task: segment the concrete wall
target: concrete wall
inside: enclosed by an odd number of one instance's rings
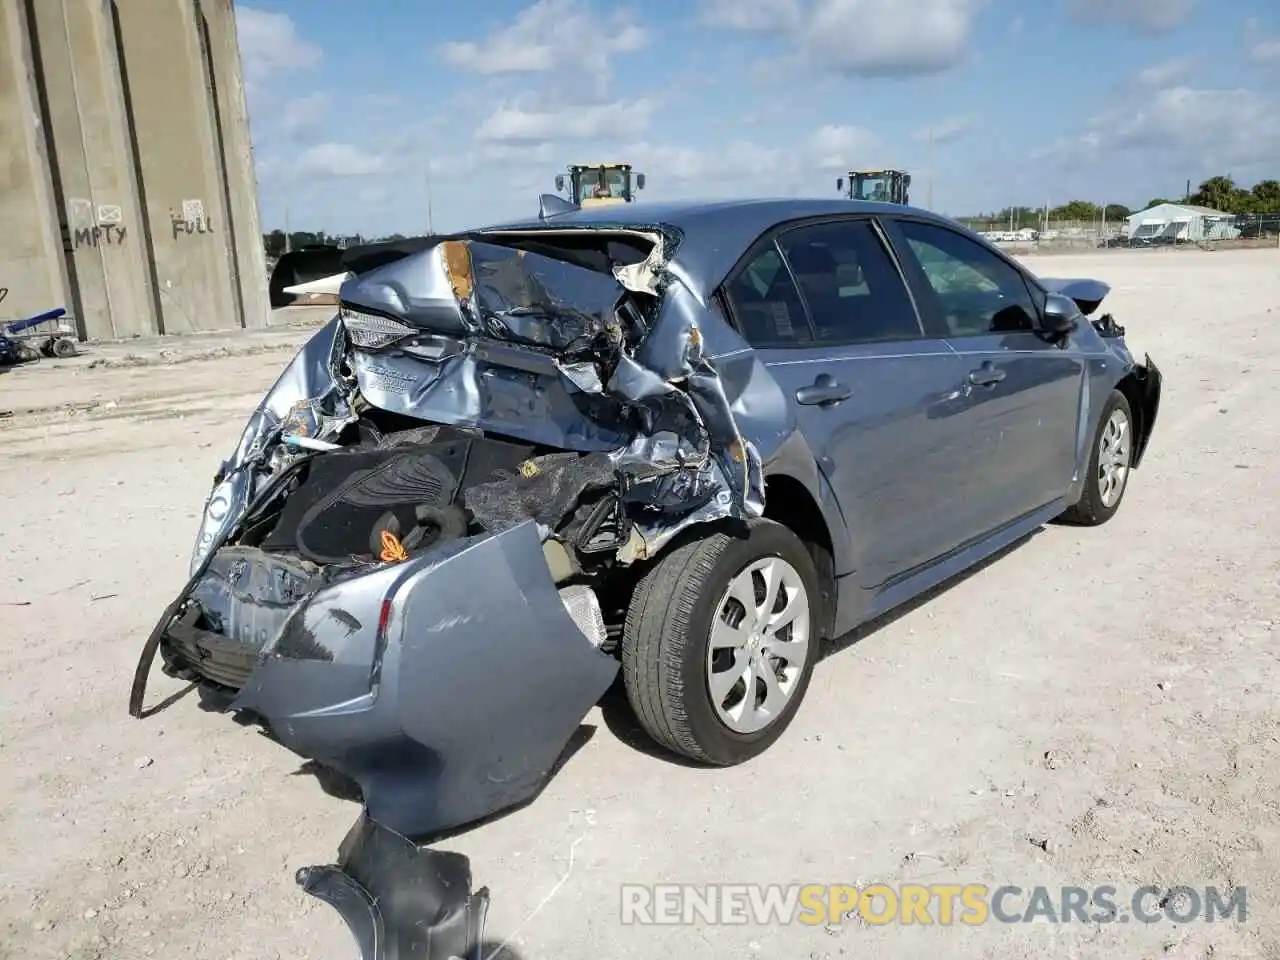
[[[38,0],[28,8],[35,25],[34,47],[44,80],[44,103],[52,137],[53,168],[60,184],[58,214],[70,247],[68,267],[74,292],[74,309],[83,335],[92,338],[115,338],[150,334],[158,329],[158,316],[140,200],[136,158],[131,139],[117,47],[112,4],[107,0]]]
[[[245,326],[255,328],[266,326],[271,314],[266,267],[258,205],[258,194],[248,110],[245,95],[233,0],[201,0],[200,6],[204,19],[215,94],[225,180],[228,190],[234,263],[237,272]]]
[[[0,238],[0,287],[9,291],[0,304],[0,321],[31,315],[59,306],[70,306],[68,282],[49,166],[24,0],[0,0],[0,223],[4,231]]]
[[[10,291],[0,306],[0,319],[66,306],[76,318],[82,337],[103,338],[267,326],[270,312],[251,146],[232,0],[0,0],[0,221],[8,230],[0,239],[0,287]]]
[[[226,197],[211,93],[196,5],[190,0],[128,0],[117,8],[151,236],[164,333],[179,333],[243,326],[239,292],[234,276]]]

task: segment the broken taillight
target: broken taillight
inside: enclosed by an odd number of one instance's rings
[[[376,693],[380,685],[383,659],[386,651],[389,630],[394,607],[393,600],[390,596],[383,600],[380,608],[375,636],[373,661],[371,667],[370,677],[371,689]]]
[[[340,311],[341,320],[352,345],[358,348],[373,349],[381,348],[415,335],[419,332],[416,328],[387,317],[343,306]]]

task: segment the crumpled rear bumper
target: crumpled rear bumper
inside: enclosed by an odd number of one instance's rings
[[[320,587],[299,603],[262,650],[230,709],[255,714],[288,749],[346,775],[360,786],[369,817],[401,835],[420,838],[462,826],[530,800],[537,794],[583,717],[610,686],[619,667],[615,658],[600,651],[572,619],[552,578],[534,522],[526,522],[496,534],[453,541],[419,557]]]

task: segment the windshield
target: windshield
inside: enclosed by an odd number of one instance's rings
[[[854,194],[853,199],[879,202],[886,202],[890,199],[889,178],[881,175],[856,175],[854,179]]]
[[[626,199],[626,173],[618,168],[605,168],[587,168],[578,173],[579,178],[577,196],[578,201],[605,198]]]

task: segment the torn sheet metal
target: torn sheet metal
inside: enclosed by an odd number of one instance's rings
[[[687,525],[731,516],[754,517],[763,513],[763,481],[760,452],[740,434],[719,377],[705,354],[700,321],[707,311],[680,281],[663,275],[665,252],[679,242],[657,229],[618,231],[630,246],[605,256],[611,231],[573,231],[574,247],[556,230],[476,234],[465,240],[452,239],[346,285],[342,293],[349,323],[361,324],[358,314],[397,310],[395,317],[433,337],[471,335],[430,359],[414,352],[411,330],[396,350],[356,351],[352,363],[361,391],[375,406],[423,419],[493,430],[548,446],[581,451],[613,450],[624,485],[657,469],[687,475],[667,488],[717,489],[707,500],[638,518],[642,549],[624,554],[624,560],[650,556]],[[661,431],[673,432],[682,440],[676,456],[665,464],[652,461],[650,437]],[[450,307],[441,293],[447,287],[458,297]],[[569,247],[553,257],[536,251],[553,251],[557,242]],[[582,243],[593,233],[600,240],[594,249]],[[636,250],[638,239],[651,249]]]
[[[194,575],[203,560],[235,531],[252,499],[264,489],[270,477],[284,469],[296,454],[278,442],[285,436],[295,434],[322,441],[337,434],[356,418],[350,389],[343,383],[338,370],[345,356],[347,340],[344,328],[336,316],[306,342],[251,415],[231,458],[224,462],[215,478],[214,486],[207,499],[189,568]]]
[[[624,485],[633,473],[638,486],[653,489],[652,468],[687,474],[664,485],[669,489],[717,490],[710,499],[666,516],[660,511],[637,518],[643,548],[624,557],[652,555],[685,526],[731,516],[756,517],[764,510],[760,452],[740,435],[714,366],[705,358],[700,321],[706,310],[679,280],[664,273],[666,259],[680,242],[661,228],[590,231],[601,243],[582,244],[585,231],[519,231],[446,238],[343,284],[343,311],[305,345],[250,419],[235,453],[225,464],[208,499],[190,570],[230,535],[270,476],[334,438],[355,419],[359,403],[422,421],[480,428],[556,449],[613,453]],[[657,465],[649,457],[650,437],[665,430],[681,437],[674,459]]]
[[[489,903],[488,888],[473,891],[470,863],[462,854],[419,847],[363,813],[341,844],[337,864],[305,867],[296,872],[296,882],[305,892],[331,905],[341,916],[358,945],[358,960],[482,960],[484,926]]]

